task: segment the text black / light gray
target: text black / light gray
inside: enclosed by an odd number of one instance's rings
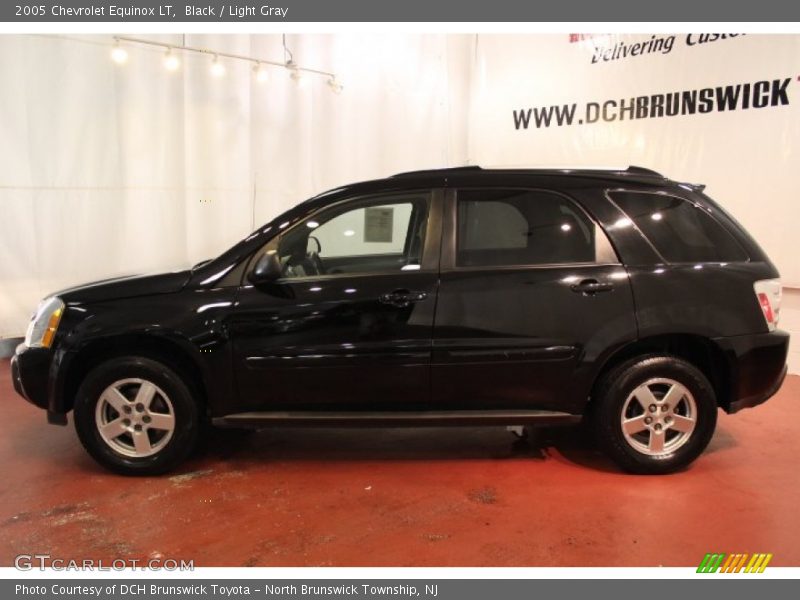
[[[763,0],[757,3],[734,0],[726,2],[698,2],[694,0],[673,0],[669,2],[643,2],[639,0],[566,0],[559,2],[504,0],[438,0],[434,2],[423,0],[407,0],[403,2],[377,2],[373,0],[278,0],[273,4],[248,0],[201,1],[171,0],[35,0],[31,2],[0,3],[0,20],[10,22],[180,22],[184,21],[233,22],[285,21],[290,22],[627,22],[787,22],[800,20],[800,4],[783,0]]]

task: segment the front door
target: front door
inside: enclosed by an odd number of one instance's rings
[[[581,410],[579,394],[601,353],[637,336],[632,295],[628,278],[603,231],[577,204],[564,195],[549,191],[510,189],[464,189],[449,199],[445,219],[447,223],[435,327],[432,378],[432,402],[440,409],[536,409],[570,412]]]
[[[272,241],[259,252],[277,252],[283,268],[283,278],[267,286],[243,285],[230,324],[237,382],[242,403],[252,410],[398,410],[427,408],[430,397],[430,370],[433,320],[438,282],[438,219],[430,218],[435,207],[431,192],[410,192],[345,201],[314,214]]]

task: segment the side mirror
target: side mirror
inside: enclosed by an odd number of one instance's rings
[[[248,280],[255,285],[272,283],[282,277],[282,269],[279,258],[276,253],[264,253],[257,261],[253,269],[248,275]]]

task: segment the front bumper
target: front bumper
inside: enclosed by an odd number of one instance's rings
[[[15,391],[29,402],[40,408],[48,409],[48,380],[50,367],[52,360],[52,353],[49,349],[39,348],[30,348],[20,343],[11,361],[12,379]]]
[[[37,407],[47,410],[48,423],[66,425],[66,415],[62,412],[52,410],[50,390],[54,387],[51,383],[51,374],[54,354],[50,349],[42,348],[30,348],[20,343],[11,361],[11,368],[12,380],[15,391],[26,400]]]
[[[728,403],[723,406],[728,413],[734,413],[746,408],[754,407],[767,401],[780,389],[787,373],[786,365],[790,335],[780,329],[769,333],[721,338],[714,339],[725,353],[728,360],[731,373],[731,392]]]

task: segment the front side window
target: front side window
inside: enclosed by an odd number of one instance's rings
[[[747,255],[743,249],[728,231],[703,209],[682,198],[665,194],[617,191],[608,193],[612,200],[621,208],[667,262],[733,262],[747,260]]]
[[[420,269],[427,225],[429,206],[429,193],[417,193],[348,202],[313,215],[280,237],[276,247],[285,278],[310,277],[324,275],[408,271]]]
[[[463,190],[458,193],[457,210],[457,267],[468,267],[565,264],[573,263],[616,262],[616,258],[604,233],[583,211],[568,199],[557,194],[543,191],[521,190]]]

